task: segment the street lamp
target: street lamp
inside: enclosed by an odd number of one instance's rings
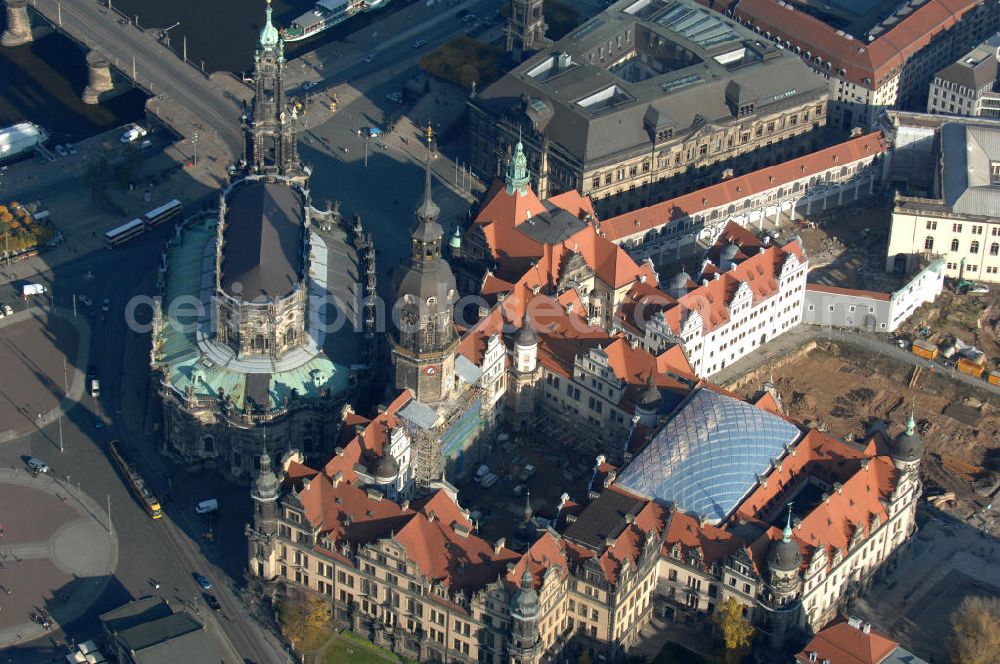
[[[199,136],[196,130],[191,137],[191,141],[194,147],[194,152],[193,165],[196,166],[198,161],[197,148],[199,140]]]

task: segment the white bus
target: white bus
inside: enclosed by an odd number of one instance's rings
[[[174,199],[148,212],[144,216],[144,220],[147,228],[152,228],[171,220],[181,215],[183,207],[179,200]]]
[[[137,218],[105,233],[105,237],[108,248],[112,248],[128,241],[141,234],[145,231],[145,226],[142,219]]]

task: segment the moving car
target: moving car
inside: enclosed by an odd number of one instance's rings
[[[221,606],[217,598],[213,595],[209,593],[205,593],[204,596],[206,603],[212,610],[217,612],[221,610]]]
[[[364,62],[369,63],[373,62],[377,55],[376,53],[372,52],[365,56],[364,61]]]
[[[91,386],[90,393],[93,398],[100,398],[100,384],[98,378],[91,378]]]
[[[199,573],[196,572],[191,575],[195,581],[202,589],[207,591],[212,589],[212,585],[209,579]]]
[[[5,316],[8,316],[13,315],[14,312],[12,307],[8,304],[3,304],[2,306],[2,310]]]
[[[131,124],[126,129],[120,139],[121,143],[128,144],[146,136],[148,132],[144,129],[135,124]]]
[[[202,501],[195,506],[196,513],[203,515],[218,511],[218,499],[210,499],[208,500]]]

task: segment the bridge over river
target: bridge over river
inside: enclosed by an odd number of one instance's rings
[[[110,85],[109,65],[152,95],[150,109],[157,117],[181,136],[189,136],[197,130],[200,140],[216,141],[236,160],[241,156],[243,141],[240,127],[241,101],[249,96],[249,90],[226,74],[215,74],[210,77],[176,55],[157,40],[157,31],[143,30],[127,18],[95,0],[3,0],[7,15],[7,26],[0,43],[11,46],[32,40],[31,18],[41,18],[85,48],[91,76],[90,89]]]

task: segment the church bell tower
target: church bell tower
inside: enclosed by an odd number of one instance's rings
[[[421,403],[432,404],[446,400],[455,387],[455,352],[457,341],[453,318],[453,308],[457,298],[456,281],[450,266],[442,255],[443,230],[439,222],[440,210],[432,198],[430,140],[429,136],[423,200],[415,212],[416,225],[410,236],[411,253],[409,265],[399,270],[395,282],[396,301],[393,307],[394,328],[391,338],[396,389],[410,388]]]
[[[261,30],[254,58],[255,64],[253,75],[254,95],[250,115],[242,118],[246,139],[246,156],[247,168],[250,173],[275,175],[304,180],[308,175],[299,162],[296,144],[296,126],[298,119],[296,109],[287,103],[284,87],[284,70],[285,64],[284,41],[272,22],[271,0],[267,0],[265,25]]]

